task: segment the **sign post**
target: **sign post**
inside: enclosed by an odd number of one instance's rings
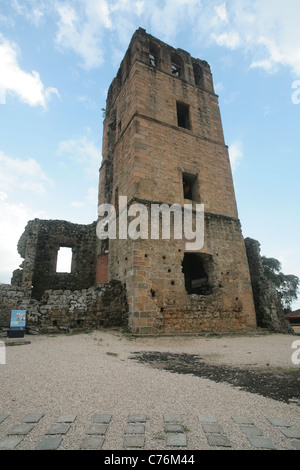
[[[24,337],[26,320],[26,310],[12,310],[11,313],[10,330],[9,328],[8,336],[11,338],[17,338]]]

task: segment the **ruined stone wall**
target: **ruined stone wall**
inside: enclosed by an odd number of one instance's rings
[[[46,289],[68,289],[73,290],[87,288],[95,284],[96,276],[96,224],[84,225],[74,224],[66,221],[54,220],[43,220],[37,219],[29,221],[18,243],[18,252],[24,260],[21,269],[14,271],[11,284],[32,289],[32,297],[40,299]],[[70,273],[62,273],[56,272],[57,254],[60,247],[67,247],[72,248],[72,268]]]
[[[245,241],[247,256],[251,278],[257,321],[258,326],[270,329],[276,332],[287,333],[293,333],[285,317],[281,302],[275,286],[266,276],[265,277],[260,251],[260,245],[258,241],[250,238],[246,238]]]
[[[126,284],[129,313],[129,325],[133,332],[142,334],[153,333],[190,333],[220,331],[226,332],[256,329],[256,321],[248,266],[239,221],[206,213],[205,222],[205,242],[201,253],[205,262],[208,279],[208,288],[205,294],[187,293],[182,263],[186,253],[185,240],[145,240],[111,240],[109,254],[111,279],[117,279]]]
[[[38,334],[68,332],[76,330],[80,331],[90,329],[95,329],[101,327],[127,327],[128,320],[127,317],[127,309],[126,291],[120,282],[113,282],[109,284],[104,284],[84,289],[74,291],[66,290],[47,290],[39,301],[30,297],[30,293],[27,289],[4,284],[0,284],[0,334],[6,335],[9,328],[10,322],[11,310],[26,310],[26,334]]]
[[[11,310],[27,310],[30,304],[31,300],[31,291],[23,287],[19,287],[8,284],[0,284],[0,336],[2,331],[5,335],[8,330],[10,325],[11,315]]]

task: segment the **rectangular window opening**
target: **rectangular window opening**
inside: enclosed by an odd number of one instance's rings
[[[197,202],[201,202],[199,200],[198,190],[197,179],[196,175],[194,175],[183,173],[182,178],[183,189],[183,193],[184,199]]]
[[[73,255],[72,248],[64,247],[60,247],[57,253],[57,257],[56,272],[59,273],[71,273],[72,271],[72,257]]]
[[[177,102],[177,116],[178,126],[183,128],[190,129],[190,120],[189,105]]]
[[[150,66],[151,64],[154,68],[156,65],[156,58],[154,54],[150,53],[149,56]]]
[[[176,77],[180,77],[180,74],[181,70],[179,65],[172,63],[171,66],[172,75]]]

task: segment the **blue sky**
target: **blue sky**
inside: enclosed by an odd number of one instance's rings
[[[262,255],[279,259],[284,273],[300,275],[299,217],[300,81],[300,0],[46,0],[0,0],[0,224],[0,282],[9,283],[12,272],[22,261],[17,252],[17,242],[28,220],[35,218],[60,219],[86,224],[97,219],[97,191],[102,142],[102,110],[105,106],[107,90],[116,73],[134,31],[139,27],[171,45],[188,51],[193,56],[206,60],[211,67],[219,100],[226,143],[229,147],[238,208],[244,236],[255,238],[260,242]],[[293,308],[300,308],[299,300]]]

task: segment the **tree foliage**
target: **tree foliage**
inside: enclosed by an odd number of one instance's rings
[[[291,303],[298,298],[298,290],[300,283],[300,279],[296,276],[291,274],[285,275],[281,270],[281,263],[277,259],[273,258],[268,258],[262,255],[262,262],[264,270],[266,276],[275,286],[280,296],[283,307],[286,312],[291,312]]]

